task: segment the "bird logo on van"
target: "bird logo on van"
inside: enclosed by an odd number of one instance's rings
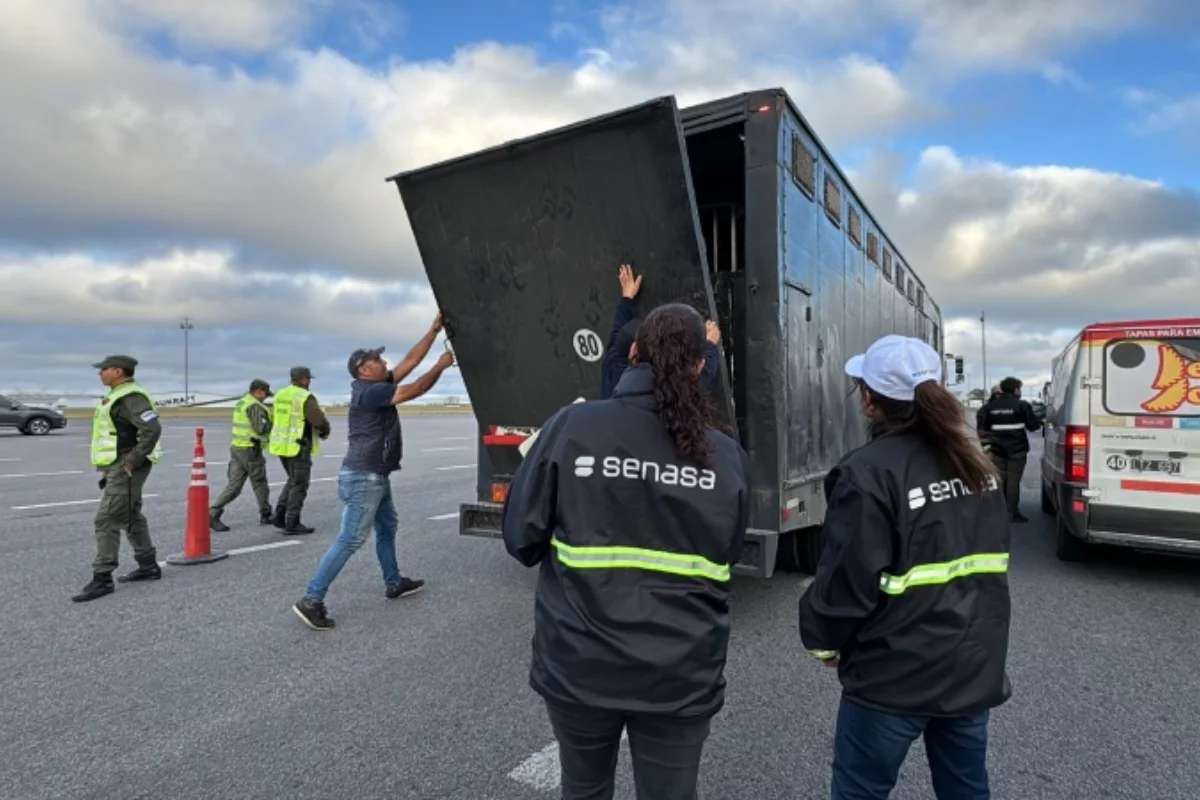
[[[1159,344],[1157,348],[1159,361],[1159,366],[1152,387],[1158,394],[1142,404],[1144,410],[1151,413],[1170,413],[1176,411],[1185,404],[1200,405],[1200,387],[1192,387],[1192,380],[1200,380],[1200,362],[1187,360],[1171,345]]]

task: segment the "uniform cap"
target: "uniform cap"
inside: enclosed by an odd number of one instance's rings
[[[359,370],[363,364],[378,358],[385,351],[384,346],[379,348],[363,349],[358,349],[353,352],[348,360],[348,370],[351,376],[357,378]]]
[[[927,381],[940,381],[942,376],[942,359],[934,349],[920,340],[896,335],[888,335],[874,342],[864,354],[853,356],[845,365],[845,374],[861,380],[874,392],[894,400],[910,402],[914,399],[916,386]]]
[[[269,385],[266,381],[259,379],[255,379],[250,382],[249,389],[250,393],[261,390],[266,392],[269,397],[272,393]]]
[[[313,376],[310,369],[308,367],[300,366],[291,368],[290,373],[290,379],[293,381],[301,380],[307,378],[311,379]]]
[[[101,370],[118,367],[130,371],[134,370],[139,362],[131,356],[123,355],[108,355],[99,362],[92,364],[93,368]]]

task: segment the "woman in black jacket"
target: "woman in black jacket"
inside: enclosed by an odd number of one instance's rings
[[[977,443],[969,439],[963,407],[941,384],[941,355],[918,339],[887,335],[846,364],[870,424],[869,443],[845,456],[825,480],[828,506],[823,529],[827,541],[814,580],[800,601],[800,633],[811,655],[837,669],[843,688],[834,743],[833,800],[887,800],[912,742],[923,735],[938,800],[986,800],[990,796],[986,766],[989,711],[1010,698],[1006,668],[1010,615],[1008,572],[1010,531],[996,470]]]
[[[687,800],[695,798],[699,763],[710,720],[724,705],[730,572],[740,553],[749,513],[748,459],[737,442],[712,427],[698,381],[704,366],[705,324],[698,312],[684,305],[671,304],[652,310],[636,333],[631,362],[610,399],[572,404],[555,413],[514,475],[501,523],[508,553],[527,566],[541,565],[536,593],[531,685],[544,699],[560,748],[563,800],[611,798],[622,729],[628,731],[639,800]]]

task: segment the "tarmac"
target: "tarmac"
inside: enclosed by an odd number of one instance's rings
[[[322,634],[306,629],[290,611],[336,532],[340,513],[335,482],[346,424],[340,417],[317,463],[304,517],[318,532],[294,539],[258,525],[249,486],[223,517],[234,529],[211,538],[232,557],[212,564],[165,568],[163,581],[119,586],[115,594],[84,605],[69,600],[89,579],[98,478],[87,462],[87,421],[41,438],[0,433],[0,541],[9,634],[0,654],[1,694],[0,797],[27,800],[112,796],[127,799],[393,798],[538,799],[557,796],[557,753],[541,702],[527,685],[535,574],[509,558],[500,542],[457,535],[457,505],[474,496],[477,427],[471,415],[404,417],[405,467],[393,480],[402,523],[398,543],[402,572],[429,581],[425,592],[387,601],[371,544],[354,556],[326,598],[337,629]],[[1196,626],[1200,573],[1196,561],[1108,551],[1087,565],[1057,562],[1049,520],[1038,509],[1036,459],[1025,476],[1024,511],[1032,523],[1014,528],[1011,576],[1014,616],[1009,666],[1014,698],[993,713],[990,767],[995,798],[1186,798],[1200,785],[1200,639]],[[807,581],[802,575],[778,575],[770,580],[735,581],[727,708],[715,719],[701,774],[702,797],[738,799],[827,797],[831,742],[839,693],[836,675],[805,656],[796,629],[796,603]],[[161,559],[181,551],[195,427],[204,426],[212,496],[223,487],[229,437],[227,416],[168,421],[164,457],[149,480],[145,508]],[[903,769],[896,800],[933,797],[919,743]],[[617,798],[635,797],[624,747]],[[284,475],[274,461],[268,466],[274,494]],[[121,572],[133,564],[123,543]]]

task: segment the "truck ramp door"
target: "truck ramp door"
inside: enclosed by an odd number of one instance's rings
[[[627,260],[644,279],[637,303],[641,317],[658,304],[688,296],[714,319],[715,310],[675,98],[670,96],[390,178],[397,186],[480,426],[537,427],[561,407],[582,398],[598,399],[601,387],[601,363],[619,298],[618,266]],[[728,425],[733,416],[724,365],[715,393],[719,419]]]

